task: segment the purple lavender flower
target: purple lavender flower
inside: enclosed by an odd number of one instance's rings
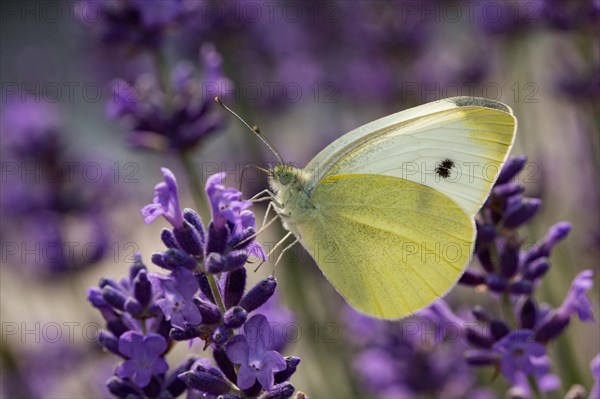
[[[537,365],[539,358],[546,356],[546,350],[544,346],[534,341],[533,337],[534,333],[530,330],[516,330],[511,332],[493,345],[492,350],[501,355],[500,367],[503,374],[510,382],[516,382],[516,373],[523,373],[527,375],[537,375],[539,372]]]
[[[165,181],[160,183],[155,186],[155,193],[153,203],[142,208],[141,213],[146,224],[153,222],[158,216],[163,216],[176,228],[181,228],[183,225],[183,216],[179,205],[179,201],[177,189],[177,183],[174,175],[168,168],[161,168]]]
[[[215,228],[220,229],[228,222],[236,226],[240,224],[241,220],[241,212],[251,207],[252,203],[241,199],[242,193],[233,188],[227,188],[221,183],[226,176],[226,172],[221,172],[209,177],[206,184],[206,192],[209,198],[212,211],[212,220]]]
[[[561,316],[567,318],[576,313],[581,321],[594,322],[594,317],[592,311],[592,305],[586,294],[593,286],[593,270],[584,270],[577,275],[573,281],[570,289],[565,300],[557,312]]]
[[[274,373],[285,370],[286,366],[285,360],[278,352],[271,350],[271,332],[267,319],[262,315],[255,315],[247,321],[244,327],[244,335],[239,335],[234,337],[227,346],[227,355],[234,364],[240,365],[237,381],[237,385],[243,390],[251,388],[257,380],[264,389],[268,390],[272,388],[274,381]]]
[[[478,216],[476,223],[478,233],[475,248],[475,254],[482,269],[469,268],[461,278],[460,283],[471,286],[487,287],[491,291],[498,294],[510,294],[514,296],[532,295],[540,280],[550,268],[549,256],[554,246],[568,235],[571,228],[569,223],[561,222],[551,227],[546,238],[528,250],[522,250],[523,241],[519,236],[517,230],[536,215],[541,205],[541,200],[525,198],[520,194],[524,191],[524,186],[510,181],[522,170],[526,162],[526,157],[513,157],[508,160],[501,171],[496,184]],[[496,260],[492,255],[493,251],[499,255]]]
[[[206,230],[197,212],[190,209],[180,210],[175,177],[168,169],[162,168],[165,181],[157,186],[154,203],[145,207],[142,212],[149,222],[162,215],[173,225],[173,229],[162,229],[161,238],[168,250],[152,255],[152,262],[169,271],[169,275],[149,273],[138,255],[130,269],[129,277],[118,282],[108,279],[101,279],[100,288],[89,289],[88,300],[103,314],[107,329],[99,333],[98,342],[109,351],[127,359],[107,383],[109,390],[118,397],[175,397],[187,391],[189,397],[212,397],[216,395],[229,395],[238,382],[247,397],[289,398],[295,390],[288,380],[295,372],[300,361],[297,357],[283,357],[269,347],[271,338],[267,318],[261,314],[248,318],[248,313],[257,310],[270,314],[267,309],[260,309],[273,295],[277,284],[272,275],[246,291],[247,274],[244,265],[252,248],[261,248],[250,237],[255,232],[255,216],[248,208],[251,202],[241,200],[241,192],[221,185],[222,175],[210,177],[207,192],[213,205],[214,218]],[[178,341],[191,341],[198,338],[205,340],[205,349],[211,347],[218,369],[203,362],[187,362],[168,375],[164,354]],[[238,372],[226,353],[231,348],[233,357],[243,359]],[[234,337],[237,328],[243,328],[245,334]],[[143,336],[152,338],[152,342],[143,341]]]
[[[113,100],[107,104],[106,110],[109,117],[123,119],[129,122],[129,144],[134,147],[158,151],[171,150],[184,150],[192,148],[208,136],[222,128],[225,123],[222,112],[214,100],[215,96],[225,96],[232,92],[232,84],[223,74],[221,57],[212,45],[206,43],[201,50],[201,61],[204,66],[204,77],[200,80],[194,76],[192,67],[187,63],[180,63],[173,69],[169,82],[161,82],[158,76],[148,74],[140,76],[133,85],[121,80],[115,80],[112,85]]]
[[[169,320],[174,327],[178,327],[183,329],[189,326],[198,326],[202,321],[202,317],[200,311],[193,301],[193,299],[199,288],[196,278],[192,272],[184,268],[176,268],[169,276],[165,276],[154,274],[151,277],[157,288],[163,295],[155,302],[161,309],[167,320]]]
[[[161,356],[167,348],[167,344],[164,338],[157,334],[151,333],[144,335],[132,331],[128,331],[119,338],[119,352],[129,359],[119,366],[116,372],[117,376],[124,378],[130,378],[138,387],[144,387],[148,385],[152,376],[164,373],[169,369],[168,364]]]

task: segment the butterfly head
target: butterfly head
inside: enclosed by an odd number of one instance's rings
[[[269,181],[271,186],[274,190],[278,191],[286,187],[295,186],[304,182],[306,179],[302,170],[291,165],[282,163],[278,164],[271,169],[269,175]]]

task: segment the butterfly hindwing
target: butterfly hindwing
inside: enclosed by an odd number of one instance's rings
[[[336,176],[324,179],[314,190],[312,197],[318,208],[315,220],[297,226],[304,245],[315,259],[327,278],[349,303],[361,312],[382,318],[391,319],[401,318],[426,306],[447,292],[457,281],[470,258],[475,234],[472,218],[446,195],[422,184],[385,175],[356,174]]]

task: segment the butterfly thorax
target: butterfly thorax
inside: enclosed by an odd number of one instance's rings
[[[277,213],[281,216],[285,227],[292,232],[297,233],[296,225],[302,223],[311,218],[315,208],[311,202],[310,197],[310,192],[308,186],[309,178],[307,173],[300,169],[287,164],[278,164],[270,171],[269,182],[271,188],[276,195],[274,203]]]

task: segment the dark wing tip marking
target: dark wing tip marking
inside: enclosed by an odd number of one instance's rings
[[[473,106],[477,106],[482,107],[499,110],[508,113],[512,114],[511,108],[500,102],[484,98],[474,97],[458,97],[449,99],[449,101],[455,104],[459,107]]]

